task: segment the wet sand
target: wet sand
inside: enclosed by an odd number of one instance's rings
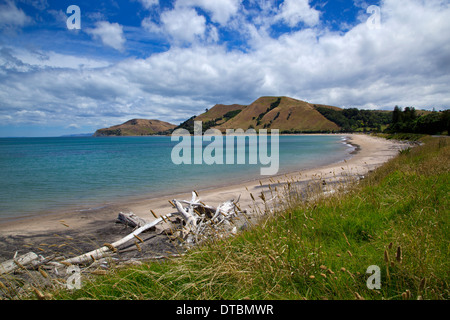
[[[191,199],[190,191],[184,194],[176,194],[165,197],[108,205],[95,209],[79,211],[74,210],[55,214],[50,214],[18,219],[0,220],[0,262],[11,259],[17,250],[19,255],[31,251],[46,256],[53,253],[68,257],[80,254],[101,246],[106,242],[111,243],[130,233],[132,229],[123,225],[114,223],[119,212],[132,212],[148,221],[154,220],[151,209],[158,215],[163,215],[175,211],[167,200],[176,199]],[[288,180],[308,183],[312,179],[331,181],[343,175],[362,176],[374,169],[398,154],[398,150],[403,148],[405,144],[361,134],[344,134],[356,148],[352,157],[348,160],[312,169],[293,172],[283,175],[270,177],[264,176],[259,180],[248,181],[233,185],[199,191],[200,198],[204,203],[214,206],[231,199],[239,199],[241,209],[253,210],[254,205],[250,193],[256,196],[267,189],[269,184],[282,184]],[[160,229],[144,234],[145,242],[141,252],[134,250],[123,256],[124,259],[163,255],[176,253],[178,249],[170,243],[166,235],[159,235]]]

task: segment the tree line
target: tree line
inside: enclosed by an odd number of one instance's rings
[[[355,108],[351,108],[340,110],[336,110],[326,107],[316,106],[316,109],[327,119],[335,123],[340,127],[342,132],[369,131],[381,132],[386,126],[392,122],[392,117],[391,112],[374,110],[362,110]]]
[[[433,134],[442,134],[446,132],[449,134],[450,130],[450,110],[441,111],[439,112],[435,111],[422,115],[418,115],[414,107],[407,107],[403,110],[396,105],[392,114],[392,124],[385,130],[389,133],[410,133]]]
[[[373,132],[396,133],[442,134],[446,132],[450,133],[450,110],[441,111],[423,112],[420,114],[412,107],[407,107],[403,110],[396,105],[393,111],[367,110],[362,110],[355,108],[351,108],[340,110],[336,110],[326,107],[316,106],[316,109],[326,118],[341,127],[341,132],[371,131]]]

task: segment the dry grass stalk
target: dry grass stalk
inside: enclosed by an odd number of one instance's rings
[[[38,289],[34,287],[32,289],[35,294],[39,300],[44,300],[45,298],[44,294]]]
[[[357,292],[355,292],[355,296],[357,300],[366,300]]]
[[[106,247],[113,252],[117,252],[117,248],[116,248],[112,245],[109,243],[104,243],[103,247],[104,246]]]
[[[423,278],[420,283],[419,286],[419,294],[423,292],[425,288],[426,284],[426,278]]]
[[[91,274],[96,275],[106,275],[107,273],[107,271],[105,270],[94,270],[90,272]]]
[[[397,249],[396,258],[397,262],[401,263],[402,261],[402,250],[400,246],[399,245]]]
[[[347,244],[348,244],[349,248],[351,246],[347,237],[344,232],[343,234],[345,239]]]
[[[144,240],[137,235],[132,235],[142,243],[144,243]]]
[[[48,278],[50,276],[40,267],[39,266],[38,270],[40,273],[44,278]]]
[[[386,249],[384,252],[384,259],[387,265],[389,265],[390,260],[388,251]]]

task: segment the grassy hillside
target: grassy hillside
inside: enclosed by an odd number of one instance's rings
[[[227,114],[233,114],[233,111],[238,111],[243,109],[247,106],[237,104],[229,105],[218,104],[213,107],[204,113],[195,118],[196,121],[202,121],[204,122],[213,121],[218,125],[225,122],[230,119],[228,118],[230,117],[223,117]]]
[[[138,136],[145,135],[166,134],[171,132],[175,127],[175,125],[165,122],[158,120],[136,119],[132,119],[120,125],[116,125],[108,128],[98,129],[94,134],[94,136]]]
[[[420,110],[414,110],[414,117],[411,121],[402,119],[397,123],[393,123],[395,111],[377,110],[362,110],[355,108],[348,108],[344,109],[333,106],[318,104],[313,104],[303,101],[287,97],[272,97],[268,96],[259,98],[248,106],[236,104],[228,105],[218,104],[198,116],[193,116],[177,126],[164,122],[156,120],[135,119],[128,121],[123,124],[97,130],[93,136],[126,135],[138,135],[171,134],[174,129],[182,128],[188,130],[192,135],[194,130],[194,121],[201,121],[203,132],[211,128],[215,128],[224,132],[228,129],[277,129],[282,133],[322,133],[345,132],[408,132],[432,134],[441,133],[448,133],[450,124],[450,112],[432,112]]]
[[[311,194],[308,201],[299,201],[292,183],[287,189],[283,207],[260,224],[241,232],[235,237],[209,243],[194,249],[183,257],[162,262],[156,262],[114,271],[86,284],[83,288],[72,293],[61,291],[55,297],[62,299],[90,298],[101,299],[449,299],[450,242],[449,215],[450,146],[446,138],[428,138],[422,139],[423,145],[403,151],[394,159],[374,171],[358,184],[325,198],[319,193]],[[366,283],[369,276],[366,271],[372,264],[381,268],[381,289],[369,290]]]
[[[215,128],[224,132],[228,129],[241,129],[246,130],[250,128],[259,129],[279,129],[281,133],[320,132],[331,132],[340,130],[340,127],[335,123],[329,120],[317,111],[314,106],[306,102],[287,97],[262,97],[247,106],[239,105],[217,105],[206,112],[196,117],[192,117],[177,127],[189,130],[192,134],[194,121],[202,121],[204,131],[210,128]],[[333,108],[340,109],[335,107],[329,107]]]
[[[229,120],[234,117],[242,111],[246,106],[237,104],[229,105],[217,104],[212,108],[208,110],[204,113],[198,116],[193,116],[179,125],[174,129],[187,129],[192,135],[194,132],[194,121],[202,121],[202,130],[203,132],[210,128],[213,128]]]
[[[249,128],[262,129],[278,129],[282,132],[314,132],[339,130],[339,128],[336,124],[328,120],[324,117],[310,104],[306,102],[287,97],[261,97],[248,106],[239,114],[223,124],[218,126],[220,130],[241,128],[245,130]]]
[[[187,129],[192,133],[194,121],[202,121],[204,131],[210,128],[215,128],[225,132],[226,129],[241,129],[246,130],[250,128],[259,129],[278,129],[283,133],[314,132],[330,132],[340,130],[339,126],[328,120],[318,112],[314,106],[306,102],[286,97],[262,97],[247,106],[234,104],[235,105],[217,105],[201,115],[188,119],[177,127]]]

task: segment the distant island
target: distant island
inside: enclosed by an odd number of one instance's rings
[[[131,136],[154,135],[169,135],[176,129],[181,128],[188,130],[192,134],[194,130],[194,121],[201,121],[205,132],[208,128],[214,128],[224,132],[228,129],[278,129],[282,134],[297,133],[327,133],[350,132],[384,132],[391,127],[399,132],[419,132],[433,134],[437,129],[439,133],[448,129],[448,123],[449,111],[437,112],[417,110],[408,106],[403,112],[396,106],[393,111],[379,110],[363,110],[355,108],[341,108],[329,105],[315,104],[284,96],[280,97],[265,96],[257,99],[249,105],[232,104],[232,105],[217,104],[198,116],[193,116],[177,126],[160,120],[133,119],[122,124],[97,130],[93,136]]]
[[[122,124],[96,130],[96,132],[92,135],[96,137],[105,136],[135,136],[158,135],[166,135],[171,133],[176,126],[172,124],[158,120],[136,119],[132,119]]]

